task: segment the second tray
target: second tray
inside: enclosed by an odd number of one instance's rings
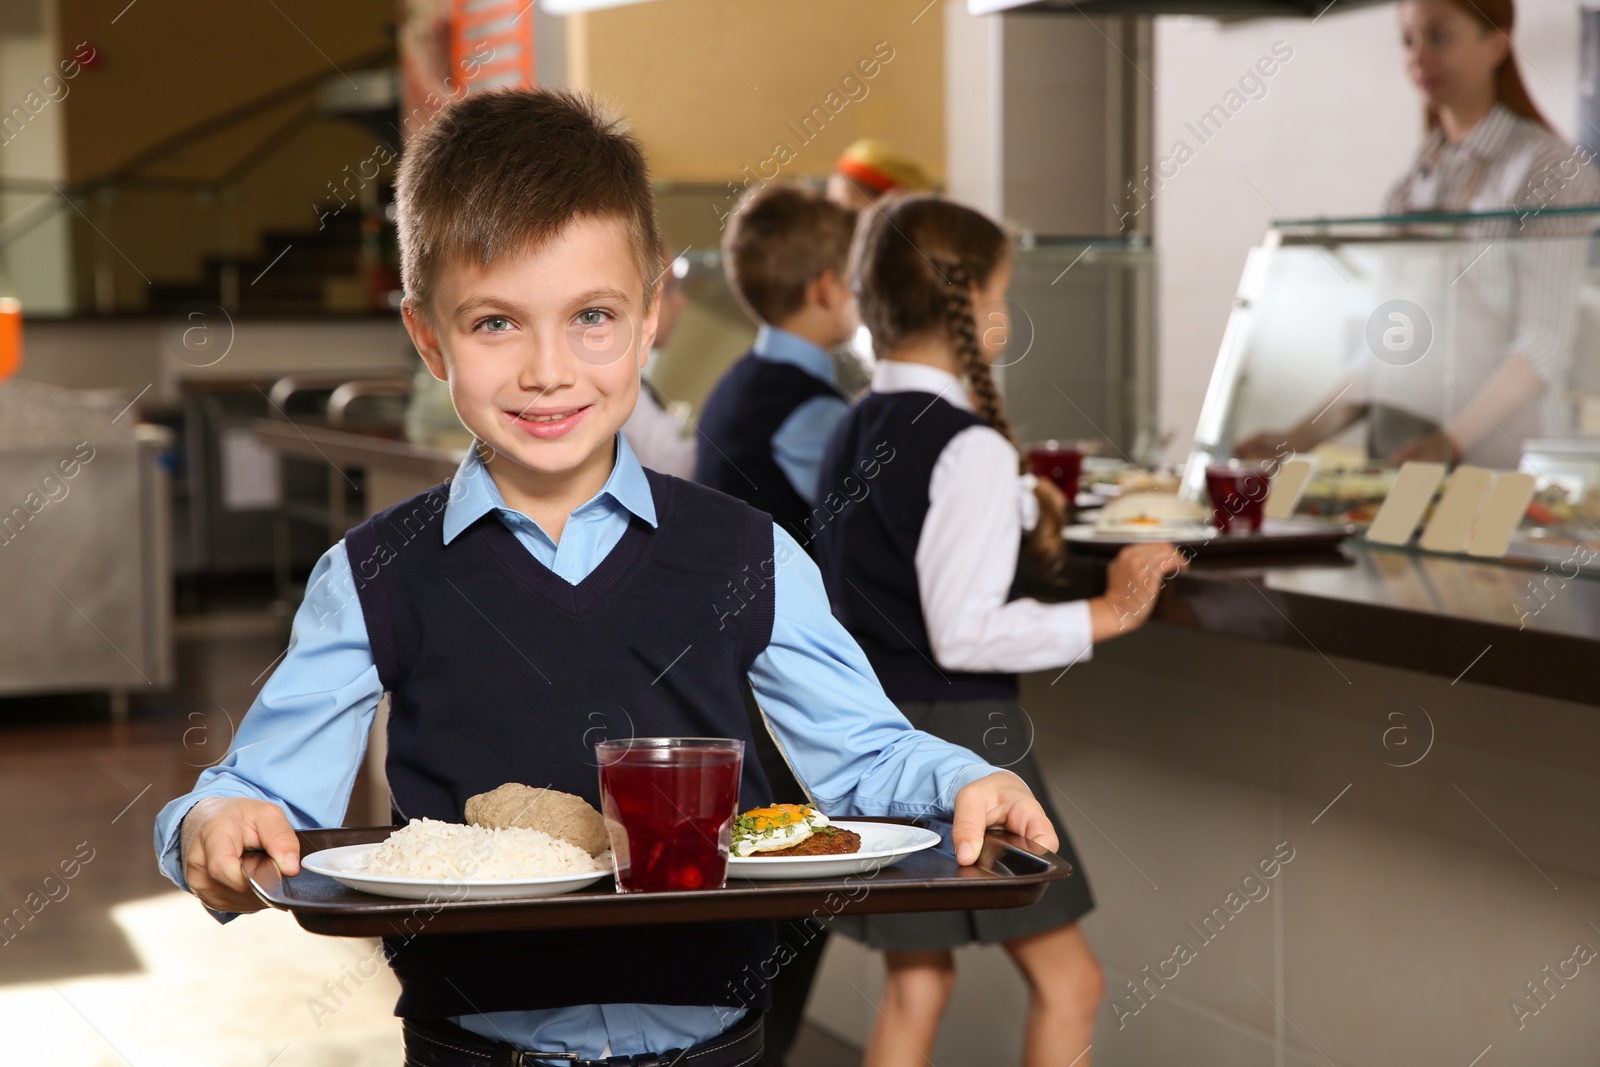
[[[1128,545],[1158,541],[1168,541],[1197,555],[1207,558],[1288,553],[1304,553],[1330,550],[1357,531],[1356,526],[1296,517],[1282,520],[1265,520],[1261,531],[1256,533],[1224,534],[1209,527],[1196,527],[1191,530],[1151,534],[1136,532],[1101,532],[1092,525],[1069,526],[1063,534],[1073,550],[1096,556],[1112,556]]]

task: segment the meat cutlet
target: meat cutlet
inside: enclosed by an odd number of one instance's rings
[[[762,857],[780,857],[854,854],[861,849],[861,837],[855,832],[833,826],[824,826],[815,830],[810,837],[798,844],[782,850],[762,852],[753,855]]]

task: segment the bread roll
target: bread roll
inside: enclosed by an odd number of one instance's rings
[[[491,829],[518,828],[536,829],[585,849],[592,855],[597,855],[609,847],[609,838],[602,815],[581,797],[559,791],[508,782],[492,791],[471,797],[464,806],[468,823]]]

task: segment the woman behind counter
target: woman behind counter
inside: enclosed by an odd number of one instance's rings
[[[1457,327],[1452,381],[1444,376],[1445,359],[1424,368],[1378,366],[1344,380],[1291,430],[1262,432],[1235,446],[1242,458],[1270,457],[1285,442],[1304,452],[1365,416],[1372,458],[1399,464],[1409,460],[1468,461],[1513,468],[1523,439],[1562,433],[1561,404],[1576,330],[1576,293],[1581,274],[1582,251],[1574,241],[1520,241],[1491,244],[1470,282],[1476,290],[1457,313],[1488,316],[1482,324],[1464,322]],[[1519,218],[1465,225],[1462,234],[1478,238],[1581,233],[1586,224],[1570,218],[1537,216],[1551,208],[1596,203],[1600,188],[1589,159],[1557,135],[1526,92],[1512,44],[1513,0],[1406,0],[1397,7],[1407,72],[1424,99],[1426,131],[1414,162],[1387,193],[1385,215],[1517,211]]]

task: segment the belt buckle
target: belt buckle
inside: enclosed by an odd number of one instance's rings
[[[576,1065],[580,1060],[579,1054],[571,1052],[551,1052],[535,1050],[515,1050],[513,1054],[512,1067],[548,1067],[537,1061],[544,1060],[563,1060]]]

